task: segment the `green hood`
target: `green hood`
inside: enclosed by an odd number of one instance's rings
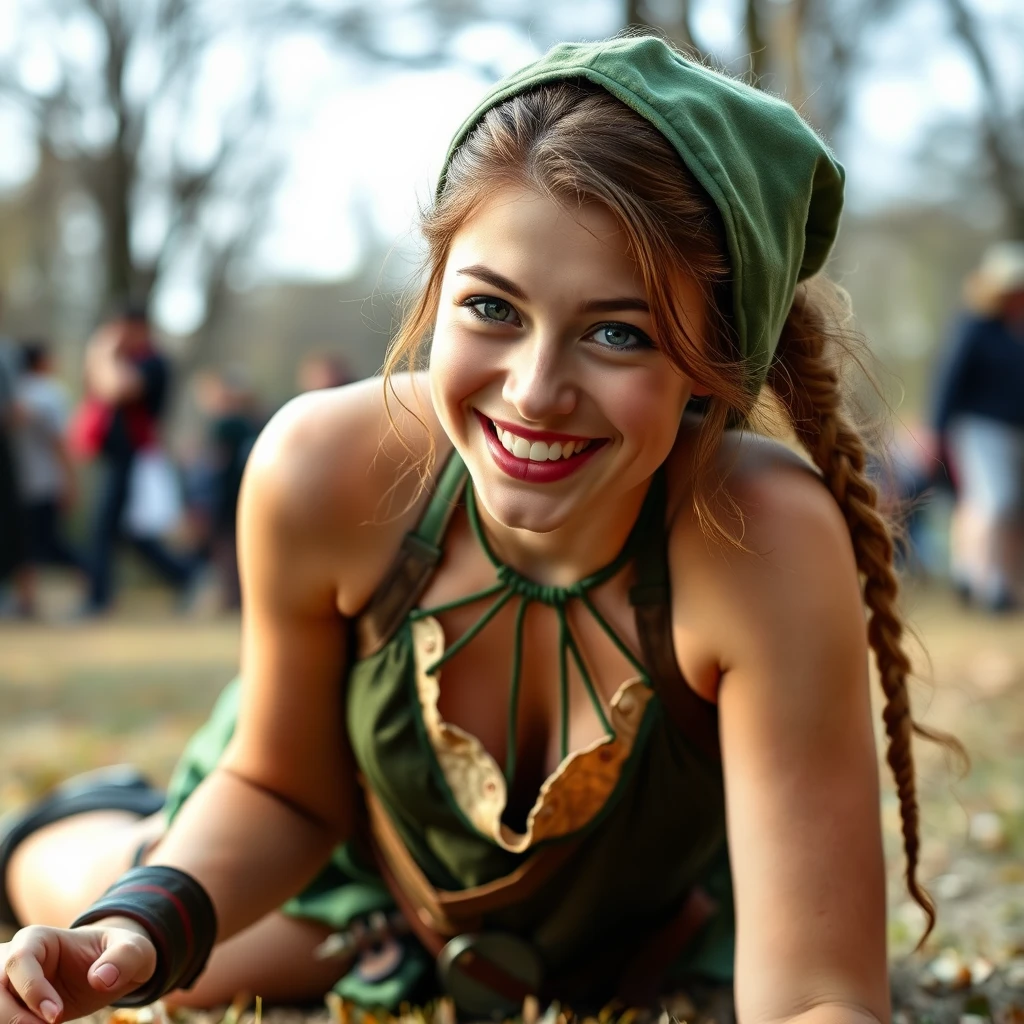
[[[487,111],[508,98],[550,81],[580,78],[595,82],[653,124],[669,141],[720,211],[726,230],[731,263],[735,323],[742,351],[759,386],[771,361],[798,282],[821,270],[836,238],[842,205],[844,172],[826,145],[788,103],[692,62],[656,37],[636,37],[589,43],[558,44],[544,56],[496,84],[460,128],[451,145],[444,165]]]

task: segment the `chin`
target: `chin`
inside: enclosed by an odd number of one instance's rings
[[[489,475],[485,479],[474,473],[473,478],[475,494],[480,505],[484,507],[493,519],[506,528],[538,534],[547,534],[557,531],[568,523],[578,509],[580,496],[571,494],[557,496],[526,492],[514,486],[495,479]]]

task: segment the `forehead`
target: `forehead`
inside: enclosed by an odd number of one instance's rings
[[[454,236],[447,263],[447,274],[456,274],[460,268],[480,263],[518,283],[529,295],[558,283],[585,290],[588,298],[612,288],[618,292],[625,288],[642,295],[642,277],[629,249],[626,233],[609,209],[596,201],[573,207],[529,190],[504,189],[488,197],[463,224]]]

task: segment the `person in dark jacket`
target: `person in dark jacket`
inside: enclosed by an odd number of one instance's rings
[[[1020,581],[1024,508],[1024,243],[1008,242],[991,246],[965,288],[968,310],[958,320],[937,381],[933,414],[934,431],[948,458],[958,497],[951,538],[953,579],[964,598],[987,610],[1002,611],[1019,606],[1022,597]]]

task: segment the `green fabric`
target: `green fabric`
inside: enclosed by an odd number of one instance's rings
[[[560,754],[563,760],[569,753],[569,702],[567,653],[571,653],[594,711],[609,737],[614,737],[614,732],[595,689],[591,676],[570,629],[565,608],[573,600],[581,601],[602,630],[650,686],[650,679],[644,666],[624,644],[587,596],[589,591],[617,575],[633,557],[641,535],[651,528],[657,500],[664,498],[664,472],[659,470],[649,488],[640,514],[618,556],[600,570],[568,587],[541,585],[523,576],[497,558],[489,544],[480,523],[472,481],[452,474],[451,465],[462,460],[453,457],[444,471],[453,487],[457,479],[465,489],[465,507],[473,534],[495,568],[499,583],[433,608],[413,610],[410,621],[438,614],[492,597],[497,598],[476,622],[470,627],[427,668],[432,673],[476,638],[506,604],[519,596],[514,631],[512,672],[507,722],[507,750],[504,776],[510,788],[515,777],[517,742],[518,702],[520,687],[525,614],[530,603],[537,602],[553,607],[559,619]],[[426,521],[435,520],[429,507]]]
[[[564,43],[495,85],[460,128],[449,149],[445,169],[455,151],[487,111],[504,100],[548,82],[580,77],[601,86],[653,124],[669,141],[720,211],[725,227],[732,266],[734,317],[742,351],[759,385],[764,380],[798,281],[817,273],[826,262],[838,230],[843,198],[844,171],[827,147],[790,104],[688,60],[657,37],[634,37],[591,43]],[[444,173],[437,190],[443,193]]]
[[[675,971],[721,978],[731,977],[733,921],[725,847],[724,789],[720,765],[691,746],[671,721],[657,695],[658,679],[651,679],[654,690],[617,786],[596,818],[585,826],[583,845],[533,896],[486,918],[485,927],[515,932],[534,944],[552,975],[584,965],[610,936],[636,935],[638,941],[673,909],[696,882],[706,886],[720,903],[720,913],[679,959]],[[346,683],[346,723],[358,769],[383,803],[416,862],[436,887],[457,890],[490,882],[513,871],[529,854],[512,854],[475,829],[458,807],[428,739],[416,690],[411,620],[407,620],[379,652],[352,663]],[[316,879],[282,907],[283,913],[321,923],[337,931],[375,910],[394,908],[393,901],[373,867],[361,860],[354,844],[339,846]],[[224,691],[208,721],[190,741],[172,779],[165,812],[171,820],[197,785],[212,770],[233,733],[241,689],[237,679]],[[409,953],[399,972],[384,982],[368,984],[353,971],[340,980],[334,991],[365,1006],[395,1009],[402,1000],[429,996],[433,982],[431,960],[419,946],[409,941]],[[430,506],[435,510],[456,500],[466,474],[445,473]],[[650,516],[656,522],[664,522],[664,487],[651,487]],[[658,529],[636,530],[638,550],[658,537]]]

